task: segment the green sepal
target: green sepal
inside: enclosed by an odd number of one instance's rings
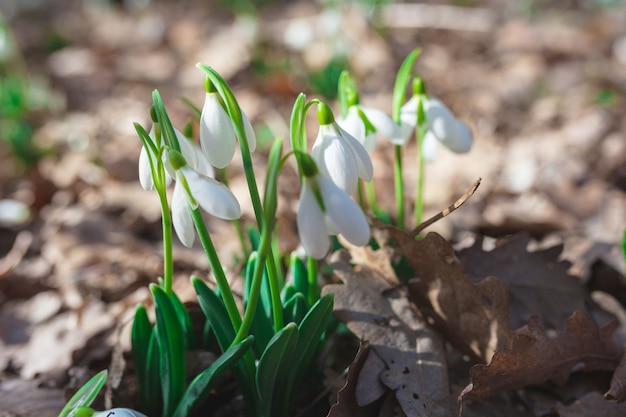
[[[179,298],[175,293],[172,293],[171,299],[177,315],[179,321],[184,333],[185,341],[185,346],[187,350],[191,350],[196,349],[196,344],[193,327],[192,323],[191,318],[186,308]]]
[[[421,48],[417,48],[410,53],[404,61],[398,71],[394,87],[392,103],[392,115],[393,119],[396,123],[400,123],[400,110],[405,101],[407,87],[408,87],[412,73],[413,66],[417,58],[421,52]]]
[[[66,404],[61,411],[58,417],[70,417],[74,416],[74,411],[79,407],[89,407],[96,397],[106,382],[108,374],[107,370],[103,370],[96,374],[75,393]]]
[[[335,119],[331,109],[325,102],[319,101],[317,108],[317,116],[320,126],[324,126],[329,125],[335,122]]]
[[[147,384],[148,352],[153,327],[149,319],[145,308],[142,304],[136,307],[131,333],[131,340],[132,352],[139,389],[140,404],[145,405],[149,403],[149,394]]]
[[[194,410],[206,400],[212,387],[217,381],[220,375],[235,365],[239,360],[249,349],[253,342],[254,336],[248,336],[246,339],[230,348],[212,363],[209,367],[194,378],[185,392],[184,395],[172,417],[186,417],[191,415]]]
[[[299,355],[296,349],[298,338],[298,326],[294,323],[289,323],[275,335],[270,341],[258,364],[256,377],[258,394],[260,398],[264,416],[281,417],[281,414],[277,414],[277,409],[282,403],[290,403],[290,397],[284,395],[288,388],[286,385],[294,357]]]
[[[162,288],[152,283],[150,289],[154,299],[155,306],[157,335],[160,353],[160,366],[164,407],[163,412],[164,417],[170,416],[178,404],[185,390],[186,373],[185,362],[185,345],[184,332],[176,314],[176,310],[171,299]]]
[[[293,322],[299,325],[302,321],[306,314],[308,308],[306,299],[304,295],[300,292],[296,292],[293,296],[288,299],[284,305],[284,315],[285,321],[289,322]]]

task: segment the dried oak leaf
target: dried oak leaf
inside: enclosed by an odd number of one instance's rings
[[[613,400],[622,403],[626,398],[626,346],[624,346],[621,359],[613,375],[610,386],[609,390],[604,394],[604,397],[609,400]]]
[[[449,400],[449,387],[445,354],[442,341],[414,311],[405,295],[398,290],[391,290],[388,281],[372,270],[364,266],[355,271],[350,264],[346,252],[339,252],[333,256],[332,266],[335,273],[344,283],[343,285],[328,285],[323,289],[323,293],[334,292],[334,315],[343,322],[360,338],[369,341],[372,350],[384,363],[386,369],[377,376],[388,389],[393,390],[399,404],[406,415],[422,417],[447,417],[453,415]],[[381,394],[377,387],[372,388],[380,398]],[[376,401],[375,395],[364,401]],[[358,397],[368,397],[362,393]]]
[[[524,234],[498,241],[496,248],[488,252],[482,249],[483,238],[477,238],[473,246],[456,253],[472,281],[477,282],[489,276],[496,277],[507,288],[509,295],[509,320],[512,330],[522,327],[530,317],[536,315],[540,317],[540,323],[545,328],[560,329],[573,311],[586,311],[585,301],[587,294],[580,280],[568,273],[569,263],[557,260],[563,249],[562,244],[547,249],[531,252],[527,249],[530,237]]]
[[[558,405],[555,411],[559,417],[587,417],[591,416],[614,417],[622,417],[626,415],[626,404],[620,403],[616,403],[605,400],[599,392],[591,392],[568,406]]]
[[[518,330],[512,340],[512,348],[497,351],[488,365],[475,365],[470,369],[471,382],[458,397],[460,401],[489,397],[503,391],[513,390],[550,381],[560,386],[566,382],[571,372],[579,370],[581,365],[584,371],[613,370],[617,364],[621,350],[612,339],[617,323],[613,322],[599,329],[589,316],[582,312],[576,312],[567,320],[566,331],[547,332],[542,329],[536,316],[531,317],[526,326]]]
[[[496,350],[509,346],[512,335],[508,317],[509,311],[507,289],[497,280],[490,277],[476,284],[466,275],[464,268],[458,260],[451,245],[441,236],[432,232],[420,240],[415,240],[410,234],[392,227],[386,227],[375,231],[379,244],[384,247],[389,242],[394,253],[405,257],[415,272],[419,281],[410,285],[410,297],[421,312],[432,320],[433,324],[447,339],[465,353],[472,355],[475,360],[488,362]]]

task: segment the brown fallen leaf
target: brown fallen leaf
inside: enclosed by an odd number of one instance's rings
[[[341,388],[337,394],[337,401],[330,409],[327,417],[374,417],[378,416],[377,410],[373,407],[369,407],[359,404],[357,397],[357,386],[361,375],[364,371],[371,349],[368,341],[362,341],[359,347],[357,354],[349,368],[346,384]]]
[[[388,281],[366,266],[354,271],[348,260],[346,251],[334,254],[332,266],[335,273],[345,283],[341,285],[328,285],[323,289],[323,293],[334,293],[335,304],[334,309],[335,316],[347,325],[350,330],[363,340],[369,340],[372,349],[387,367],[381,374],[380,379],[386,387],[394,391],[398,402],[406,415],[426,417],[445,417],[453,415],[449,400],[449,388],[444,348],[441,340],[414,311],[406,296],[398,290],[391,290]]]
[[[609,390],[604,394],[604,398],[609,400],[613,400],[619,403],[623,402],[626,398],[626,345],[622,354],[621,359],[613,375],[610,386]]]
[[[582,369],[586,372],[600,370],[613,370],[617,364],[620,354],[620,349],[611,338],[616,327],[614,322],[599,329],[588,315],[582,312],[575,312],[567,321],[566,332],[557,331],[553,336],[541,328],[538,317],[532,317],[526,326],[518,330],[512,340],[512,348],[497,351],[488,365],[475,365],[470,369],[471,382],[459,396],[459,401],[463,401],[488,397],[503,391],[513,390],[550,381],[560,386],[566,382],[571,372]]]
[[[626,404],[608,401],[603,397],[601,393],[595,392],[591,392],[568,406],[559,405],[555,407],[555,411],[559,417],[587,417],[591,416],[614,417],[623,417],[626,413]]]
[[[483,238],[477,238],[473,246],[456,253],[467,274],[475,283],[489,276],[496,277],[507,288],[509,295],[509,320],[512,330],[522,327],[532,315],[539,315],[540,324],[545,328],[556,329],[561,328],[569,316],[575,311],[585,311],[587,294],[581,282],[575,277],[568,274],[569,263],[558,259],[564,246],[560,245],[543,250],[531,252],[527,249],[530,237],[524,233],[498,241],[496,248],[488,252],[482,249]]]
[[[473,283],[464,271],[463,267],[456,257],[453,248],[444,238],[435,233],[430,233],[420,240],[416,240],[408,233],[392,227],[386,227],[375,232],[381,246],[386,246],[388,241],[394,243],[391,247],[395,254],[404,256],[414,270],[418,280],[410,285],[410,297],[421,312],[432,320],[435,327],[452,343],[464,352],[472,356],[474,360],[488,362],[497,349],[509,346],[511,335],[508,316],[509,312],[507,289],[495,278],[488,278],[477,284]]]

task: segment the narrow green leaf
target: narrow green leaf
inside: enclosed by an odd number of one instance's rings
[[[161,358],[158,339],[157,327],[154,326],[151,335],[147,353],[145,385],[147,394],[146,397],[146,403],[142,403],[143,410],[148,415],[157,415],[162,411],[163,397],[161,382]]]
[[[299,325],[305,316],[307,312],[307,303],[306,299],[302,293],[298,292],[291,297],[284,305],[284,314],[285,320],[289,322],[293,322]]]
[[[300,292],[308,299],[309,293],[308,295],[309,290],[308,273],[307,269],[304,263],[300,257],[295,253],[291,253],[291,263],[290,267],[293,278],[294,286],[296,292]]]
[[[307,153],[306,144],[306,135],[304,125],[306,94],[300,93],[294,103],[292,110],[290,121],[290,137],[292,150]],[[296,157],[298,155],[296,151]]]
[[[196,121],[199,121],[201,116],[201,109],[195,105],[192,101],[185,97],[180,97],[180,101],[184,104],[191,110]]]
[[[393,119],[396,123],[400,123],[400,110],[405,101],[407,87],[408,87],[412,74],[412,70],[415,62],[421,51],[421,49],[417,48],[410,53],[404,61],[398,71],[394,87],[392,103],[392,113]]]
[[[187,389],[179,405],[174,413],[173,417],[187,417],[199,406],[205,401],[209,394],[210,390],[221,374],[229,369],[236,364],[239,359],[248,351],[253,341],[254,336],[249,336],[245,339],[232,347],[224,353],[204,371],[195,377]]]
[[[183,395],[185,388],[186,371],[185,366],[185,347],[184,332],[178,318],[171,299],[160,286],[153,284],[150,287],[155,304],[157,334],[160,352],[160,361],[162,388],[164,405],[163,417],[169,417],[175,409]]]
[[[282,402],[290,400],[285,395],[289,367],[291,367],[292,357],[299,353],[295,350],[298,340],[298,326],[294,323],[289,323],[271,339],[257,366],[257,374],[256,376],[258,393],[262,403],[262,406],[265,416],[280,417],[274,413],[275,408]]]
[[[188,312],[186,308],[179,298],[175,293],[173,293],[171,298],[173,306],[176,312],[177,317],[183,330],[185,338],[186,349],[190,350],[196,348],[196,343],[192,324],[191,319]]]
[[[90,406],[104,385],[106,381],[108,374],[107,370],[103,370],[94,376],[77,391],[66,404],[60,413],[58,417],[71,417],[75,409],[79,407],[86,407]]]
[[[251,327],[250,333],[255,336],[254,345],[255,352],[259,355],[264,351],[267,344],[273,335],[272,320],[272,311],[270,290],[266,272],[264,270],[264,277],[261,286],[261,291],[260,296],[261,302],[256,304],[256,310]],[[254,273],[258,256],[257,252],[252,252],[246,265],[244,278],[245,282],[244,289],[244,304],[247,309],[249,295],[251,290]]]
[[[148,367],[148,352],[151,335],[153,330],[144,305],[139,305],[136,310],[131,331],[131,338],[132,352],[139,389],[140,404],[144,405],[148,403],[149,394],[147,390],[147,375],[146,371]]]

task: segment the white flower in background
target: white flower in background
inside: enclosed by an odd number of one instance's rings
[[[115,408],[113,409],[96,412],[91,417],[147,417],[143,413],[127,408]]]
[[[175,231],[181,242],[187,247],[191,247],[195,239],[195,229],[192,217],[189,208],[195,209],[199,206],[208,213],[225,220],[233,220],[239,218],[241,214],[240,206],[235,196],[225,185],[203,172],[181,162],[172,161],[179,166],[175,171],[176,182],[172,199],[172,219]]]
[[[375,148],[377,134],[379,133],[388,138],[392,138],[398,134],[398,127],[390,116],[379,110],[367,108],[357,105],[349,106],[347,117],[337,119],[337,123],[347,132],[360,142],[369,153]],[[363,120],[360,111],[366,117],[371,125],[375,130],[370,132],[366,125]]]
[[[178,129],[174,128],[175,133],[183,156],[191,166],[208,176],[213,176],[212,168],[209,166],[210,171],[207,172],[207,164],[206,158],[198,146],[194,144],[181,133]],[[139,178],[141,186],[148,191],[154,189],[154,184],[149,159],[148,152],[145,147],[142,147],[139,158]],[[174,175],[174,171],[168,163],[167,152],[163,151],[163,160],[165,164],[166,172],[166,185],[169,185]],[[153,144],[156,144],[154,126],[150,131],[149,136]]]
[[[427,130],[422,140],[422,151],[425,159],[429,161],[434,159],[438,142],[442,144],[455,153],[463,153],[468,152],[471,148],[473,140],[471,131],[463,122],[455,118],[451,112],[444,104],[434,97],[429,97],[425,96],[423,99],[423,107],[427,126]],[[415,95],[401,107],[401,124],[396,136],[391,138],[392,142],[397,145],[405,145],[410,138],[417,123],[417,112],[419,101],[419,96]]]
[[[332,180],[338,187],[350,195],[355,191],[359,178],[369,182],[373,175],[373,166],[367,150],[359,141],[334,122],[321,126],[317,138],[313,146],[311,155],[315,161],[321,173]]]
[[[228,165],[234,156],[236,145],[236,136],[233,124],[225,109],[221,105],[218,94],[214,92],[207,92],[200,120],[200,141],[202,149],[211,165],[221,169]],[[244,126],[249,148],[251,152],[255,150],[256,146],[256,139],[254,131],[250,122],[246,115],[242,112]]]
[[[330,242],[329,235],[341,234],[352,244],[360,246],[367,244],[370,239],[370,229],[364,214],[355,201],[345,192],[324,176],[318,174],[311,177],[303,179],[302,187],[297,215],[298,230],[301,242],[306,252],[313,258],[320,259],[325,256],[330,248]]]

